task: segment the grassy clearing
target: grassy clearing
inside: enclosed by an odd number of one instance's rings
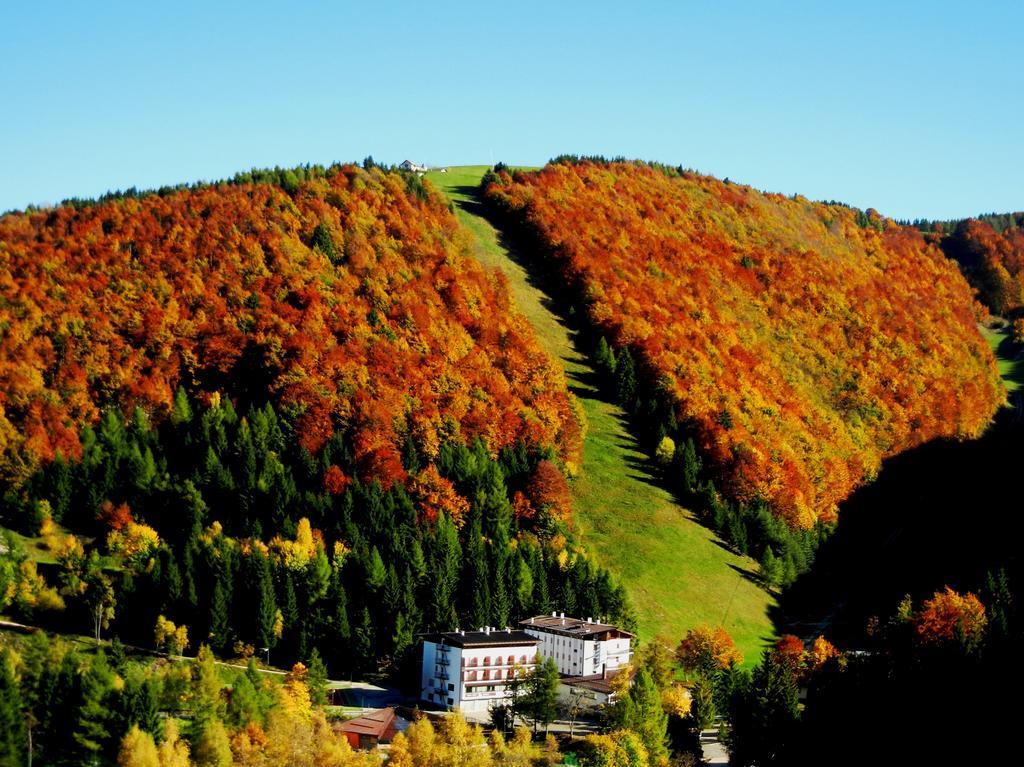
[[[57,560],[45,542],[41,537],[28,537],[12,530],[0,527],[0,534],[9,534],[25,553],[28,559],[39,564],[56,564]]]
[[[1024,387],[1024,362],[1016,351],[1010,337],[1009,327],[994,327],[980,326],[981,333],[989,344],[996,358],[999,371],[1008,392],[1013,393]]]
[[[749,579],[756,567],[754,561],[729,552],[711,531],[699,524],[689,511],[679,506],[668,492],[657,485],[638,446],[627,429],[624,412],[617,406],[602,400],[590,382],[595,371],[573,344],[572,333],[555,312],[547,295],[531,283],[528,272],[501,243],[498,233],[484,218],[474,192],[487,166],[467,166],[427,174],[429,180],[455,201],[457,218],[476,236],[475,254],[486,267],[501,269],[507,276],[518,307],[529,318],[546,350],[563,363],[570,385],[584,407],[589,423],[581,474],[573,483],[578,528],[586,548],[626,586],[638,615],[641,638],[663,635],[675,643],[690,627],[703,623],[724,625],[733,636],[749,664],[756,662],[763,647],[775,634],[768,614],[774,599]]]

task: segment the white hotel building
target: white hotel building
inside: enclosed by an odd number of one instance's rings
[[[548,616],[536,616],[520,623],[520,627],[528,634],[539,639],[538,653],[541,658],[553,658],[562,677],[585,677],[610,675],[629,664],[631,653],[630,645],[633,634],[609,624],[600,623],[590,618],[586,620],[568,617],[563,613]]]
[[[491,706],[506,699],[506,682],[515,673],[525,674],[535,668],[538,640],[522,630],[484,628],[478,631],[460,631],[430,634],[424,638],[421,689],[421,699],[452,709],[458,709],[467,714],[486,715]]]
[[[633,635],[614,626],[587,619],[566,618],[564,613],[549,616],[536,616],[520,623],[520,630],[484,628],[478,631],[457,631],[430,634],[424,637],[422,661],[421,698],[426,701],[471,715],[486,716],[492,706],[508,699],[507,682],[514,673],[525,674],[533,670],[539,660],[550,657],[554,660],[562,677],[563,687],[571,683],[607,685],[607,679],[629,663],[631,654],[630,645]]]

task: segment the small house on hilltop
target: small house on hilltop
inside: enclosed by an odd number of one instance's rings
[[[410,160],[404,160],[399,166],[400,169],[414,172],[425,172],[429,170],[428,166],[416,163]]]

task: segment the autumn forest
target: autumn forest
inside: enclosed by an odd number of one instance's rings
[[[949,510],[932,494],[944,541],[957,541],[957,518],[976,516],[980,532],[964,559],[856,591],[857,575],[844,579],[842,605],[828,578],[876,542],[857,528],[881,491],[911,507],[921,496],[886,489],[911,455],[927,477],[931,446],[940,445],[949,467],[995,465],[1020,445],[1019,399],[1001,365],[1024,348],[1024,220],[1019,213],[901,224],[873,210],[777,194],[658,163],[563,156],[534,171],[494,165],[458,204],[421,174],[373,162],[249,171],[226,181],[111,194],[0,215],[0,604],[0,764],[209,765],[380,765],[352,748],[336,726],[357,707],[334,702],[330,685],[365,680],[416,698],[421,639],[428,632],[510,625],[555,610],[638,629],[622,569],[602,560],[577,520],[589,427],[579,393],[518,301],[508,274],[482,264],[468,218],[495,231],[573,333],[574,346],[595,370],[594,390],[618,408],[644,459],[631,470],[667,491],[720,547],[748,563],[735,574],[774,605],[762,656],[744,658],[721,626],[695,625],[683,636],[637,635],[634,661],[586,736],[541,734],[570,717],[546,697],[542,668],[529,677],[522,708],[494,713],[487,732],[459,717],[419,718],[392,743],[386,765],[693,765],[702,758],[701,733],[716,732],[736,765],[813,764],[825,754],[869,759],[852,734],[873,726],[872,706],[903,722],[915,745],[943,726],[942,681],[980,700],[999,687],[1020,636],[1016,553],[984,543],[1000,526],[983,522],[1012,478],[993,471],[985,509]],[[907,547],[908,571],[926,558]]]

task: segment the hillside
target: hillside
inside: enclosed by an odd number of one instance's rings
[[[949,261],[914,229],[898,226],[874,213],[772,194],[688,172],[625,162],[563,161],[533,173],[501,173],[491,179],[486,199],[512,223],[533,237],[566,286],[566,299],[581,305],[595,334],[606,336],[615,352],[635,360],[640,387],[629,381],[626,393],[642,420],[660,419],[657,433],[671,437],[677,449],[691,435],[720,490],[743,505],[764,501],[796,529],[834,520],[838,503],[878,471],[882,459],[938,437],[971,438],[983,430],[1004,396],[991,352],[977,329],[978,312],[968,285]]]
[[[616,620],[629,619],[622,591],[570,539],[571,500],[565,475],[579,462],[583,427],[562,372],[541,347],[526,319],[516,311],[503,278],[480,267],[446,200],[414,177],[367,165],[247,173],[230,182],[124,195],[0,218],[0,466],[3,470],[0,522],[43,545],[29,553],[10,535],[0,548],[0,609],[54,629],[113,633],[138,645],[152,645],[155,627],[168,620],[218,653],[250,654],[263,646],[280,662],[307,660],[316,649],[334,671],[401,670],[414,661],[415,635],[429,629],[508,624],[528,615],[558,609]]]
[[[427,177],[456,203],[458,220],[475,235],[473,254],[486,267],[502,270],[516,306],[531,323],[542,346],[564,367],[570,386],[586,415],[587,427],[580,470],[571,483],[574,511],[582,545],[626,587],[644,640],[660,634],[675,643],[690,629],[704,623],[726,626],[749,664],[755,662],[774,630],[769,615],[775,600],[751,579],[757,563],[730,551],[659,483],[636,438],[631,434],[623,408],[604,397],[595,385],[596,370],[577,344],[575,332],[528,268],[529,258],[513,249],[485,216],[479,197],[479,185],[487,166],[451,167],[446,174],[430,173]]]
[[[179,385],[203,401],[221,391],[246,405],[269,398],[295,415],[304,448],[316,454],[339,428],[348,433],[360,473],[388,482],[404,477],[399,451],[408,438],[430,459],[446,437],[483,438],[493,453],[518,442],[555,447],[563,460],[573,461],[581,439],[561,374],[537,346],[522,318],[510,312],[504,288],[466,257],[464,236],[443,204],[401,176],[347,167],[280,184],[244,182],[4,216],[0,227],[0,473],[15,481],[55,455],[80,456],[79,429],[97,420],[100,408],[114,404],[127,414],[138,406],[157,423],[169,414]]]

